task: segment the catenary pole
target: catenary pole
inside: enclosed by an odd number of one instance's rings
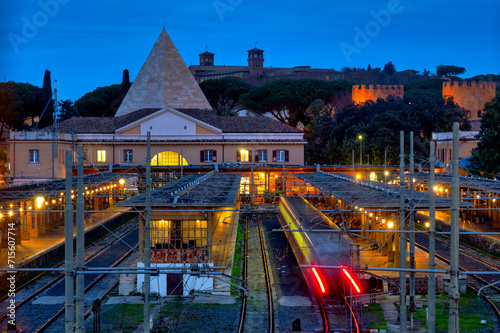
[[[352,176],[355,177],[355,153],[353,148],[352,153]]]
[[[77,153],[78,158],[77,175],[77,189],[76,212],[76,264],[77,270],[84,270],[84,245],[85,241],[84,228],[84,201],[83,178],[83,146],[78,144]],[[76,276],[76,333],[85,333],[84,316],[85,309],[84,308],[84,275],[78,273]]]
[[[73,282],[73,205],[71,197],[72,183],[72,159],[73,155],[71,150],[66,150],[66,159],[65,163],[66,179],[65,183],[66,189],[65,214],[65,332],[72,332],[74,324],[74,319],[75,311],[74,313],[73,294],[74,289]]]
[[[430,165],[429,200],[429,269],[433,271],[436,267],[435,262],[435,194],[434,190],[435,182],[435,164],[436,160],[435,155],[435,141],[430,141],[430,157],[429,161]],[[435,292],[436,286],[435,273],[431,272],[428,278],[428,312],[429,318],[427,323],[428,327],[428,333],[434,333],[435,331],[436,318],[435,305]]]
[[[150,137],[150,133],[148,130],[147,135],[147,144],[146,167],[146,206],[145,223],[144,266],[147,270],[150,266],[151,246],[150,231],[151,209],[150,193],[151,191],[151,164]],[[144,281],[144,316],[143,329],[145,333],[149,333],[150,331],[150,274],[145,274]]]
[[[409,215],[410,213],[409,230],[411,231],[408,236],[410,245],[409,252],[410,268],[415,269],[415,234],[412,232],[415,230],[415,226],[414,199],[414,134],[412,130],[410,133],[410,196],[410,203],[409,201],[410,208]],[[410,276],[410,298],[409,302],[410,308],[410,329],[413,330],[413,317],[415,309],[415,273],[411,271]]]
[[[459,333],[459,297],[460,299],[458,274],[459,262],[459,252],[458,248],[459,244],[459,221],[458,217],[459,211],[459,175],[458,171],[459,163],[458,147],[459,137],[459,124],[456,122],[453,123],[453,141],[452,160],[451,201],[451,238],[450,261],[450,283],[451,291],[449,296],[450,300],[449,322],[448,329],[449,333]]]
[[[405,168],[404,141],[404,132],[400,130],[400,190],[401,192],[399,196],[400,198],[400,228],[401,234],[399,235],[400,259],[400,268],[406,268],[406,245],[405,222],[405,198],[404,194],[405,178],[404,174]],[[400,322],[401,326],[400,330],[402,333],[406,333],[406,272],[401,271],[399,274],[400,280],[401,291],[400,296]]]

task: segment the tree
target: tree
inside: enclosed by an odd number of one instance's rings
[[[108,86],[100,87],[86,94],[75,102],[74,104],[79,114],[83,117],[113,117],[115,114],[122,100],[120,96],[122,91],[120,83]]]
[[[384,73],[390,76],[390,75],[394,75],[396,72],[395,65],[391,62],[393,61],[389,61],[388,63],[384,65],[384,70],[383,68]]]
[[[238,111],[241,109],[240,96],[250,91],[254,86],[232,77],[227,77],[219,79],[212,79],[204,81],[199,85],[216,114],[233,116],[238,114]]]
[[[297,80],[284,79],[277,80],[255,88],[240,97],[243,106],[252,112],[261,115],[269,113],[278,120],[295,127],[300,123],[307,125],[313,116],[307,111],[312,102],[319,99],[328,105],[335,93],[351,89],[352,83],[346,80],[325,81],[305,79]]]
[[[42,110],[39,101],[43,89],[27,83],[18,83],[10,81],[4,83],[0,83],[0,135],[4,129],[17,130],[22,130],[26,118],[33,118],[40,115],[43,109]]]
[[[72,101],[68,99],[69,100],[61,100],[59,104],[59,109],[60,107],[59,114],[59,121],[64,121],[64,120],[78,116],[78,113]]]
[[[49,70],[45,70],[41,94],[39,95],[37,103],[40,105],[41,113],[37,115],[40,117],[38,127],[41,128],[52,125],[54,119],[53,119],[55,107],[55,103],[53,98],[53,94],[51,86],[51,73]]]
[[[492,101],[485,104],[484,113],[481,119],[481,125],[479,133],[477,137],[480,141],[476,150],[472,152],[472,161],[476,163],[481,171],[494,174],[499,173],[500,169],[500,94],[497,94],[495,98]]]
[[[445,101],[441,98],[437,98],[430,92],[421,90],[417,93],[403,99],[390,97],[386,100],[379,99],[375,102],[369,101],[361,106],[350,103],[343,106],[333,115],[325,109],[313,117],[309,125],[305,127],[305,136],[307,140],[305,155],[307,163],[320,163],[331,164],[335,163],[346,164],[352,163],[352,149],[359,155],[359,142],[357,138],[359,134],[363,134],[363,154],[371,156],[370,161],[376,164],[382,164],[384,160],[384,151],[387,151],[388,164],[397,164],[399,160],[399,134],[401,130],[405,131],[407,145],[405,149],[409,150],[409,132],[413,130],[415,138],[415,151],[417,155],[428,156],[428,141],[433,131],[450,131],[455,120],[463,123],[462,129],[466,129],[469,124],[466,119],[466,112],[452,101]]]
[[[452,65],[438,65],[436,69],[436,74],[440,76],[447,76],[447,77],[460,75],[466,72],[466,70],[464,67],[460,67]]]

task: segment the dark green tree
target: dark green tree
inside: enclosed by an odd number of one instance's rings
[[[456,76],[462,74],[466,72],[466,70],[464,67],[460,67],[452,65],[438,65],[436,69],[436,74],[440,76],[448,76],[448,77],[452,76]]]
[[[253,86],[236,78],[229,77],[218,79],[212,79],[204,81],[199,85],[213,109],[213,112],[219,115],[230,116],[237,115],[239,110],[241,109],[240,95],[247,93],[255,86]]]
[[[295,127],[300,123],[306,125],[310,122],[313,115],[308,112],[309,107],[314,100],[321,99],[326,105],[330,102],[335,94],[351,89],[352,83],[346,80],[325,81],[305,79],[297,80],[284,79],[275,81],[254,88],[240,98],[243,106],[252,112],[260,115],[269,113],[278,120]]]
[[[64,120],[78,116],[78,113],[72,101],[68,99],[69,100],[61,100],[59,103],[59,121],[64,121]]]
[[[93,91],[86,94],[75,102],[74,104],[77,109],[79,114],[83,117],[113,117],[118,109],[121,102],[121,83],[97,88]]]
[[[51,73],[49,70],[45,70],[41,94],[39,95],[37,103],[40,105],[41,111],[42,112],[37,115],[40,116],[39,121],[38,128],[42,128],[53,124],[53,119],[55,107],[55,104],[53,96],[53,92],[51,86]]]
[[[387,75],[394,75],[396,73],[396,69],[394,63],[393,65],[392,61],[389,61],[388,63],[384,65],[384,67],[383,72]]]
[[[500,172],[500,94],[497,94],[495,98],[492,101],[485,104],[484,112],[481,121],[481,125],[478,137],[480,141],[476,150],[472,152],[472,160],[478,167],[481,171],[492,174],[496,174]]]
[[[26,83],[18,83],[10,81],[4,83],[0,83],[0,134],[4,129],[17,130],[22,130],[24,125],[24,121],[28,119],[32,120],[36,117],[40,115],[42,111],[39,102],[42,89],[33,85]]]

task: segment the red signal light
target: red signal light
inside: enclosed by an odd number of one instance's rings
[[[356,289],[357,293],[360,293],[361,291],[357,284],[351,276],[349,272],[348,272],[346,268],[342,268],[342,270],[344,273],[348,278],[351,282],[355,289]]]
[[[315,267],[313,267],[312,270],[316,278],[323,294],[324,292],[325,294],[326,290],[322,281]]]

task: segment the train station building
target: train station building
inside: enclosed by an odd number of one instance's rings
[[[52,127],[34,132],[11,132],[9,143],[9,154],[10,176],[16,184],[21,182],[65,177],[64,150],[69,149],[76,150],[77,145],[83,145],[86,167],[106,168],[119,165],[134,166],[145,165],[147,131],[151,133],[152,164],[156,166],[235,164],[242,165],[267,165],[272,164],[303,165],[305,140],[302,131],[267,117],[223,117],[212,114],[210,105],[164,28],[114,117],[94,117],[72,118],[59,123],[55,133]]]
[[[231,276],[231,272],[239,215],[237,203],[241,175],[213,171],[206,174],[192,174],[169,183],[151,192],[151,267],[174,269],[178,271],[151,277],[151,292],[161,296],[174,295],[189,295],[191,289],[222,294],[229,294],[229,284],[222,279],[220,275],[214,275],[209,272],[213,267],[227,267],[221,270]],[[139,253],[144,259],[146,193],[140,195],[119,203],[118,206],[129,207],[135,211],[139,211]],[[137,289],[141,291],[145,275],[138,275]],[[193,268],[198,269],[201,274],[195,275],[181,272]],[[144,267],[144,261],[139,261],[138,267]]]

